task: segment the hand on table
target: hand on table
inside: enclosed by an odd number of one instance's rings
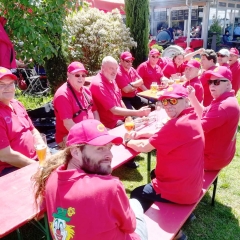
[[[148,116],[150,114],[151,110],[152,109],[147,106],[145,106],[141,108],[138,110],[138,115],[136,115],[140,117],[144,116]]]

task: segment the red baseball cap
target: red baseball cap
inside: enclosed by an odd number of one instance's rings
[[[134,60],[135,59],[130,52],[123,52],[122,54],[121,52],[120,58],[124,60],[131,60],[129,59]]]
[[[79,144],[87,144],[97,146],[102,146],[107,144],[111,142],[117,145],[121,144],[123,139],[121,137],[110,135],[109,134],[107,130],[103,124],[97,120],[93,119],[88,119],[80,122],[76,124],[71,128],[67,137],[67,140],[66,145],[69,146]]]
[[[1,81],[3,77],[7,76],[14,80],[17,80],[17,76],[13,74],[12,73],[9,69],[2,67],[0,67],[0,79]]]
[[[239,53],[238,49],[234,48],[231,48],[229,52],[231,53],[229,54],[233,54],[238,56],[239,54]]]
[[[148,53],[151,55],[160,55],[160,54],[159,50],[155,49],[153,49]]]
[[[215,76],[221,78],[225,78],[231,81],[232,81],[232,73],[230,69],[224,66],[220,66],[218,67],[217,67],[213,70],[206,71],[205,74],[206,78],[209,78],[209,80],[211,76]]]
[[[68,66],[67,72],[68,71],[70,73],[75,73],[79,71],[84,71],[82,72],[88,73],[83,64],[79,62],[75,62],[77,61],[73,62]]]
[[[172,84],[174,85],[170,85],[167,89],[163,90],[163,93],[160,95],[159,100],[162,100],[168,98],[184,98],[188,97],[188,94],[187,89],[180,84]]]
[[[185,53],[188,51],[194,52],[194,49],[190,47],[186,47],[188,48],[185,48],[184,52],[185,50]]]
[[[199,69],[201,65],[200,62],[197,61],[193,59],[189,61],[188,62],[186,65],[186,66],[195,68]]]

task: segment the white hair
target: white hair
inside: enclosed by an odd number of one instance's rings
[[[114,63],[118,65],[118,63],[116,59],[111,56],[107,56],[103,58],[102,62],[102,66],[106,64],[107,63]]]

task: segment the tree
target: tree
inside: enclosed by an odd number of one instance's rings
[[[127,27],[129,27],[132,36],[137,43],[137,48],[132,50],[133,56],[134,54],[135,60],[134,65],[137,66],[141,63],[146,60],[148,54],[148,50],[149,28],[149,0],[125,0],[126,23]]]
[[[110,55],[117,59],[118,59],[122,51],[130,50],[130,48],[136,47],[136,44],[130,36],[130,30],[126,27],[118,9],[111,11],[113,12],[105,13],[95,8],[84,6],[80,11],[71,13],[66,19],[64,30],[63,44],[69,60],[69,62],[75,60],[82,62],[91,74],[95,74],[100,69],[102,60],[105,56]]]

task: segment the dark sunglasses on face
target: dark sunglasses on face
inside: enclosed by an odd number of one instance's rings
[[[161,100],[161,102],[163,106],[167,106],[169,102],[171,105],[176,105],[177,104],[179,99],[182,99],[183,98],[178,98],[178,99],[174,98],[170,99],[165,99]]]
[[[219,86],[220,84],[220,82],[226,82],[229,80],[223,80],[218,79],[214,80],[208,80],[208,83],[209,85],[214,84],[215,86]]]
[[[159,58],[159,56],[150,56],[153,58]]]
[[[132,63],[134,61],[132,60],[123,60],[127,63]]]
[[[86,77],[86,74],[75,74],[74,76],[77,78],[81,77],[84,78]]]
[[[222,58],[227,57],[227,56],[219,54],[217,54],[217,58],[218,57]]]

